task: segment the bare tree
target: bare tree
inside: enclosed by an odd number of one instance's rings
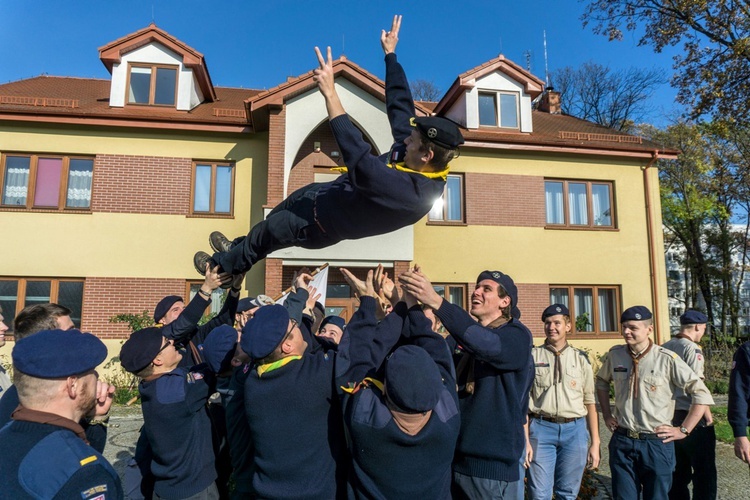
[[[410,83],[413,99],[416,101],[438,101],[441,96],[441,90],[435,85],[433,81],[421,79],[416,79]]]
[[[636,68],[615,71],[606,66],[592,62],[586,62],[578,68],[566,67],[553,72],[551,80],[555,87],[561,94],[561,104],[563,113],[585,119],[616,130],[627,131],[649,111],[649,101],[658,87],[666,81],[665,75],[658,69],[647,70]]]

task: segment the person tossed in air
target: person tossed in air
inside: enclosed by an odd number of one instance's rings
[[[205,252],[195,253],[194,264],[203,273],[207,262],[220,266],[224,272],[235,274],[243,273],[272,252],[293,246],[314,249],[327,247],[346,239],[356,239],[388,233],[417,222],[426,215],[443,192],[449,168],[448,164],[457,154],[457,149],[464,141],[457,125],[443,117],[415,117],[414,103],[405,73],[395,53],[402,16],[394,16],[391,31],[381,33],[381,44],[385,54],[386,74],[386,109],[395,142],[389,152],[378,157],[371,153],[371,148],[344,110],[335,87],[333,65],[330,46],[325,59],[317,46],[315,50],[319,64],[313,78],[325,100],[330,125],[346,166],[346,172],[331,182],[310,184],[294,192],[271,211],[266,219],[253,227],[248,235],[229,241],[221,232],[213,232],[209,239],[215,253],[211,256]]]

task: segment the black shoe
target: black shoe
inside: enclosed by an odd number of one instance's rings
[[[228,252],[232,247],[232,242],[227,238],[220,231],[215,231],[210,234],[209,238],[209,242],[211,247],[215,252],[219,253],[224,252]]]
[[[216,264],[211,260],[211,256],[207,253],[202,251],[198,251],[194,256],[193,262],[196,270],[201,276],[205,276],[207,263],[212,266],[210,267],[215,267]]]

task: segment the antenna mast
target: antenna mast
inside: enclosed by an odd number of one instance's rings
[[[546,30],[543,30],[544,46],[545,71],[546,87],[550,87],[550,83],[548,67],[547,41],[546,38]]]

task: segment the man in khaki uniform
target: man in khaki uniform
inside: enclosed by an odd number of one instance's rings
[[[670,500],[690,500],[688,485],[693,481],[693,498],[699,499],[714,500],[717,496],[717,474],[715,462],[716,437],[710,408],[708,408],[689,437],[675,443],[676,466],[673,475],[673,484],[669,494]],[[704,381],[704,359],[699,343],[706,331],[707,315],[695,310],[688,310],[680,318],[681,327],[678,335],[662,346],[676,353]],[[692,399],[679,388],[675,396],[675,409],[672,425],[681,426],[686,418]]]
[[[546,339],[543,345],[532,349],[536,373],[529,400],[529,438],[533,453],[533,459],[529,467],[529,493],[533,499],[549,500],[554,492],[555,498],[575,500],[578,494],[584,469],[587,463],[592,468],[598,467],[600,452],[599,448],[598,417],[595,406],[593,369],[586,354],[567,343],[567,336],[572,327],[568,308],[562,304],[553,304],[544,310],[542,314]]]
[[[698,376],[675,353],[654,344],[651,338],[653,332],[652,313],[644,306],[633,306],[621,314],[621,326],[626,345],[614,346],[609,352],[596,377],[596,389],[605,423],[613,433],[609,448],[614,498],[637,500],[642,489],[643,498],[658,500],[668,498],[675,462],[674,441],[683,439],[691,433],[713,400],[710,393]],[[672,427],[671,422],[674,411],[673,396],[677,388],[682,388],[693,400],[685,420],[680,427]],[[613,416],[609,403],[609,384],[614,381],[615,411]]]

